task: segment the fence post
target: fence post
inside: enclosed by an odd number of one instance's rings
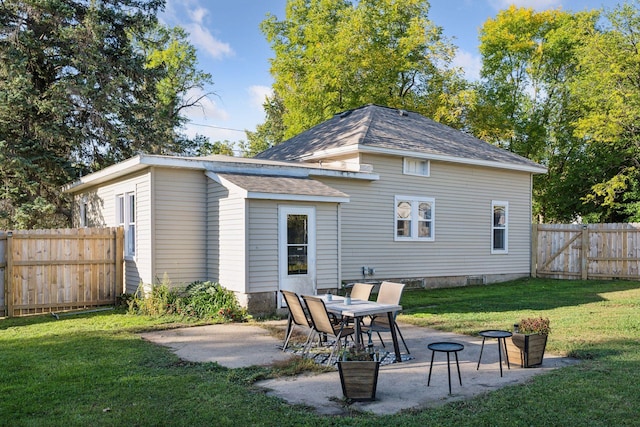
[[[5,284],[5,299],[7,310],[6,317],[13,317],[13,288],[13,269],[12,238],[13,234],[12,230],[7,232],[6,255],[6,261]]]
[[[531,273],[531,277],[536,279],[537,275],[537,266],[538,244],[538,223],[532,224],[531,248],[531,267],[530,265]]]
[[[588,233],[589,233],[587,224],[582,224],[581,248],[581,276],[582,280],[588,280],[588,260],[589,242],[589,238]]]

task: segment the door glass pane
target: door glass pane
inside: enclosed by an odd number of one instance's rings
[[[308,270],[308,219],[307,215],[287,215],[287,242],[288,264],[288,275],[296,275],[307,274]]]

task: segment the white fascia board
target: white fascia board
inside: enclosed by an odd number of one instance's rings
[[[316,202],[348,203],[351,199],[348,197],[327,196],[313,195],[299,195],[256,192],[251,192],[210,171],[209,171],[205,173],[205,175],[216,182],[220,184],[234,193],[246,199],[280,200],[293,201]]]
[[[456,163],[520,171],[541,174],[547,173],[547,168],[540,166],[539,167],[475,159],[471,159],[458,157],[417,152],[413,151],[399,150],[375,147],[367,145],[354,145],[346,148],[340,148],[315,152],[303,159],[308,160],[320,160],[324,158],[351,153],[355,151],[366,153],[383,154],[396,156],[418,158],[422,159]]]
[[[316,169],[308,171],[308,176],[320,176],[327,177],[344,178],[365,180],[376,181],[380,179],[379,175],[374,173],[345,171],[325,169]]]
[[[547,172],[547,168],[540,166],[531,166],[476,159],[471,159],[451,156],[414,152],[412,151],[388,149],[368,146],[364,146],[361,151],[366,152],[393,155],[398,156],[420,158],[424,159],[455,163],[503,169],[521,171],[525,172],[542,174]]]
[[[211,171],[208,171],[204,173],[207,177],[218,183],[232,192],[246,199],[248,196],[249,192],[245,189],[233,183],[226,179]]]
[[[314,195],[302,195],[280,194],[269,193],[247,192],[247,199],[279,200],[288,201],[311,202],[320,202],[343,203],[348,203],[351,199],[348,197],[324,196]]]
[[[102,183],[152,166],[169,167],[204,170],[207,162],[204,160],[193,158],[185,158],[170,156],[150,155],[140,154],[126,160],[80,178],[74,182],[63,187],[63,192],[74,192],[79,191],[86,187]]]
[[[108,167],[80,178],[74,182],[63,186],[62,191],[71,193],[79,190],[87,186],[100,183],[134,171],[146,168],[147,166],[142,164],[141,160],[142,156],[138,155],[124,161]]]
[[[347,171],[336,169],[326,169],[314,164],[280,162],[218,156],[214,159],[205,157],[201,158],[154,155],[147,155],[141,154],[83,177],[74,182],[62,187],[62,191],[68,193],[78,192],[87,187],[95,185],[127,175],[149,167],[163,167],[192,169],[224,173],[231,173],[293,177],[306,178],[312,175],[339,177],[356,179],[375,180],[379,179],[378,175],[367,173]]]
[[[352,154],[357,152],[362,151],[363,146],[358,144],[350,144],[352,145],[341,146],[341,147],[324,150],[316,151],[308,155],[302,157],[301,159],[305,161],[312,160],[320,160],[329,157],[331,157]]]

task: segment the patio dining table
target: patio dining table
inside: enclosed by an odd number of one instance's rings
[[[352,299],[350,304],[345,304],[344,297],[340,297],[333,295],[329,301],[326,296],[322,296],[328,312],[344,317],[349,317],[354,319],[356,345],[361,345],[361,324],[360,320],[365,316],[380,315],[387,315],[389,320],[390,330],[392,338],[395,356],[395,362],[401,362],[402,358],[396,332],[395,319],[394,313],[402,310],[402,306],[393,304],[382,304],[371,301]]]

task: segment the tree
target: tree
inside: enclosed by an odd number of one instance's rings
[[[197,51],[188,41],[188,34],[180,27],[168,28],[158,24],[152,31],[140,35],[139,39],[134,39],[135,44],[146,59],[146,76],[145,89],[152,89],[144,92],[148,98],[137,118],[147,130],[137,138],[131,137],[135,142],[136,149],[147,153],[176,155],[183,154],[194,154],[203,138],[188,139],[181,131],[187,120],[183,113],[187,109],[200,106],[200,102],[210,94],[202,90],[212,83],[212,76],[199,70],[197,66]]]
[[[181,30],[168,30],[157,26],[156,12],[165,5],[163,0],[116,0],[112,1],[66,0],[2,0],[0,4],[0,179],[1,185],[0,228],[28,228],[66,225],[69,211],[60,187],[78,176],[107,166],[142,151],[156,153],[177,153],[193,151],[193,142],[176,131],[185,122],[180,113],[194,102],[186,98],[191,90],[209,82],[209,76],[195,70],[195,54]]]
[[[476,135],[490,142],[547,166],[548,174],[535,177],[534,194],[534,213],[543,221],[571,221],[590,212],[581,199],[600,178],[602,173],[615,160],[596,146],[587,147],[584,138],[576,134],[576,123],[582,112],[575,104],[569,83],[578,75],[581,56],[579,50],[586,34],[594,30],[599,14],[595,12],[582,12],[574,14],[557,10],[535,12],[531,9],[511,7],[485,22],[481,30],[480,50],[483,58],[482,79],[478,88],[477,103],[470,116],[470,126]]]
[[[200,145],[197,154],[198,156],[221,155],[234,156],[234,147],[233,143],[227,140],[221,141],[217,141],[213,143],[207,140]]]
[[[601,30],[594,29],[589,32],[579,51],[581,56],[580,66],[581,72],[572,83],[572,92],[583,113],[576,121],[576,134],[582,137],[590,147],[601,147],[600,152],[605,153],[611,161],[607,170],[592,187],[592,192],[583,197],[595,210],[590,219],[594,221],[623,221],[640,219],[640,126],[640,31],[640,11],[635,1],[620,6],[607,14],[609,25]]]
[[[270,15],[262,24],[262,29],[276,55],[271,61],[271,72],[274,78],[273,88],[282,101],[283,138],[288,138],[330,117],[337,112],[371,103],[414,110],[433,117],[439,113],[443,119],[457,121],[456,110],[442,109],[458,91],[451,90],[452,85],[463,87],[456,70],[447,68],[455,50],[442,36],[442,31],[428,19],[429,3],[423,0],[362,0],[353,3],[346,0],[288,0],[285,19],[281,21]]]
[[[264,123],[257,126],[255,132],[246,131],[248,141],[241,146],[244,157],[251,157],[283,141],[284,140],[285,130],[283,119],[285,109],[281,98],[275,93],[270,97],[268,97],[263,105],[266,115],[266,119]]]

